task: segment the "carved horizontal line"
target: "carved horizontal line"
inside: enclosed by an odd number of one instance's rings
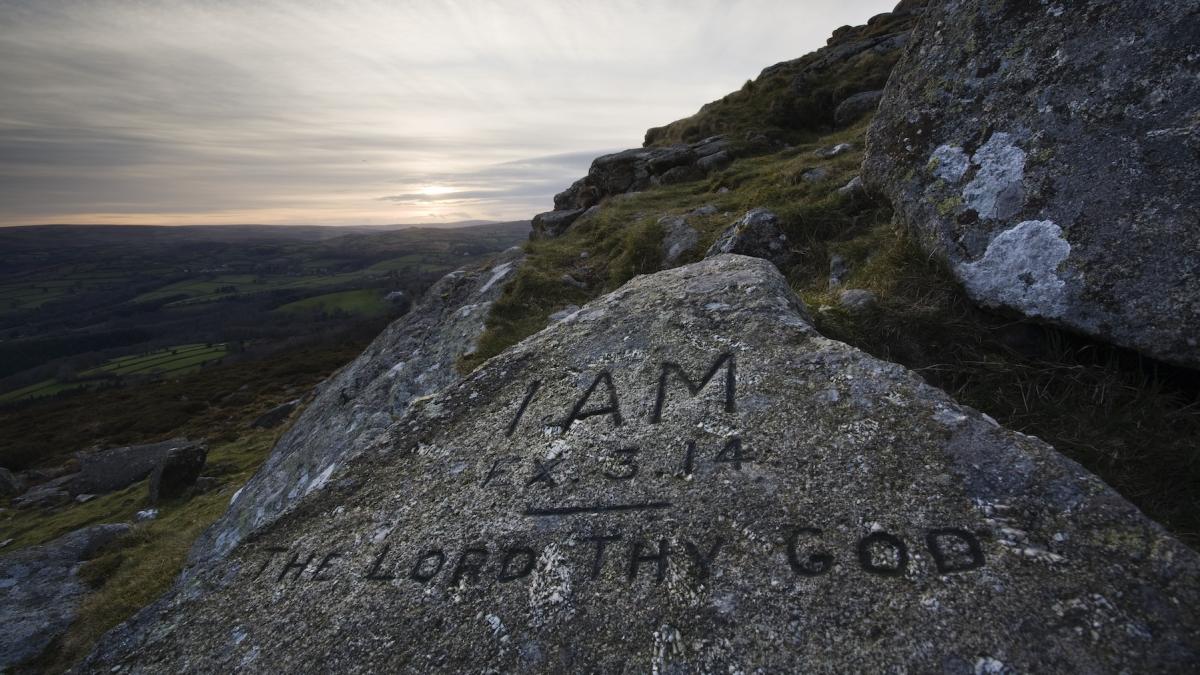
[[[548,507],[527,507],[523,515],[534,517],[557,516],[590,513],[601,513],[664,509],[672,507],[671,502],[658,501],[654,502],[647,502],[623,504],[582,505],[576,506]]]

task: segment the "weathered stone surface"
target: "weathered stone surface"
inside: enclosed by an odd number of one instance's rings
[[[972,298],[983,305],[1004,308],[1184,365],[1200,367],[1200,116],[1200,3],[1190,0],[1030,3],[943,0],[931,3],[891,79],[869,134],[863,177],[869,186],[886,194],[906,223],[922,235],[928,247],[946,258]]]
[[[174,499],[182,496],[194,485],[205,465],[207,457],[207,447],[201,444],[188,444],[170,450],[153,472],[148,483],[149,501],[154,504],[164,499]]]
[[[78,453],[79,469],[78,477],[70,483],[69,490],[73,493],[103,493],[122,489],[149,476],[172,448],[197,444],[184,438],[176,438],[156,443],[128,446]]]
[[[760,207],[749,211],[720,234],[706,253],[706,257],[729,253],[751,256],[766,259],[781,267],[786,266],[794,255],[782,230],[778,217],[771,211]]]
[[[864,115],[876,110],[883,96],[883,90],[874,90],[854,94],[840,103],[835,110],[834,116],[836,124],[840,126],[848,125],[856,121]]]
[[[265,412],[253,421],[250,426],[254,428],[264,428],[268,429],[277,427],[288,419],[301,402],[301,399],[296,399],[281,404]]]
[[[248,534],[278,517],[307,493],[324,485],[342,464],[368,447],[416,399],[430,394],[461,379],[454,365],[461,356],[473,352],[490,306],[523,259],[523,252],[513,247],[482,268],[452,272],[432,286],[418,306],[390,325],[356,360],[318,387],[314,400],[283,435],[262,468],[234,496],[228,512],[199,537],[190,554],[190,563],[198,565],[224,556]]]
[[[633,281],[494,358],[464,381],[414,405],[371,447],[279,521],[102,641],[83,669],[104,673],[117,666],[144,671],[312,670],[502,672],[1153,672],[1190,670],[1200,656],[1200,559],[1098,480],[1035,438],[1007,431],[903,369],[818,335],[784,278],[764,260],[725,255]]]
[[[72,532],[43,545],[22,550],[0,557],[0,671],[7,672],[39,656],[53,640],[65,632],[75,618],[80,604],[89,589],[76,576],[79,563],[89,558],[102,546],[129,529],[129,525],[113,524],[94,526]]]

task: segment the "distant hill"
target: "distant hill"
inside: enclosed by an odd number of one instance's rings
[[[111,377],[78,382],[75,374],[104,369],[112,359],[197,343],[228,343],[234,355],[244,348],[259,349],[346,328],[348,322],[397,315],[432,282],[445,273],[521,242],[528,235],[527,221],[437,227],[196,226],[188,227],[49,225],[0,229],[0,404],[114,383]]]

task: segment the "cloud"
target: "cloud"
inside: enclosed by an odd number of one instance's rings
[[[550,198],[584,173],[594,155],[638,144],[645,129],[677,119],[735,88],[764,66],[817,48],[833,28],[887,10],[892,0],[788,2],[675,1],[489,0],[396,3],[379,0],[215,2],[204,0],[152,3],[133,0],[0,0],[0,203],[0,224],[97,219],[107,222],[267,222],[376,223],[469,218],[523,218],[550,207]],[[433,184],[457,190],[435,196],[420,192]]]

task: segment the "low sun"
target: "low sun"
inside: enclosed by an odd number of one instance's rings
[[[453,188],[440,185],[430,185],[418,189],[418,192],[423,195],[432,196],[448,194],[457,191]]]

